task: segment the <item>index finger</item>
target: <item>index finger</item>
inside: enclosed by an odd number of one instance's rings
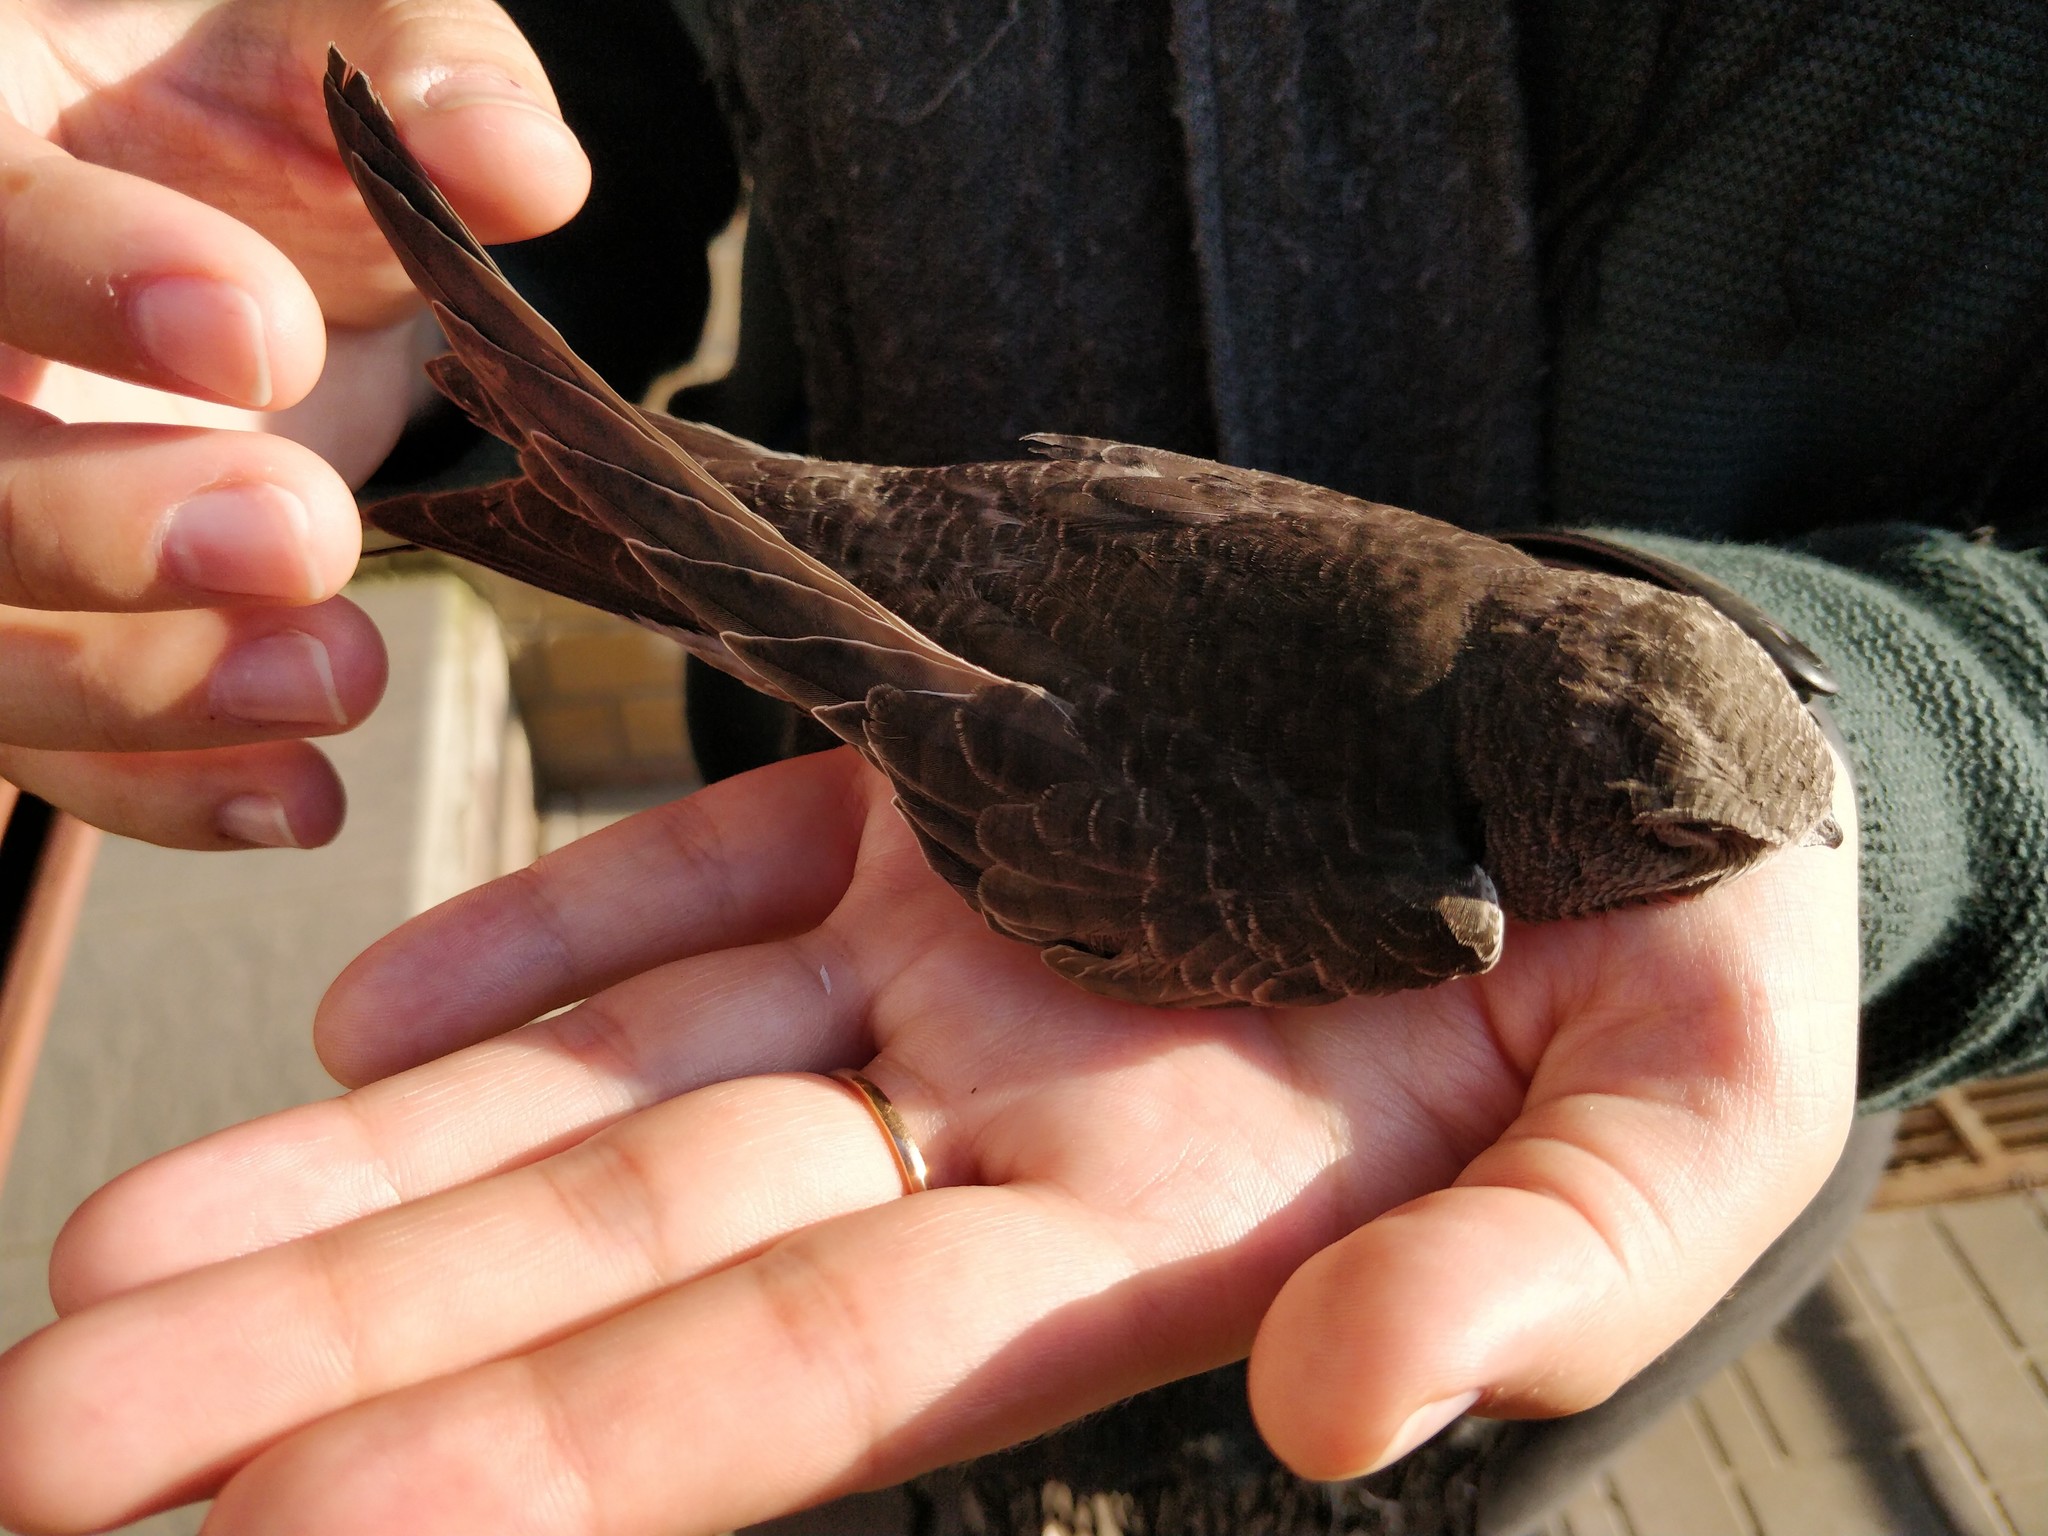
[[[715,785],[580,840],[523,871],[463,894],[400,927],[351,963],[324,997],[315,1020],[315,1046],[332,1075],[350,1087],[380,1078],[510,1029],[625,978],[687,955],[755,943],[806,929],[824,917],[844,893],[878,781],[847,748],[776,764]]]
[[[265,239],[226,214],[154,182],[75,159],[8,116],[0,116],[0,340],[23,351],[119,378],[237,406],[264,409],[288,405],[304,396],[319,376],[326,353],[320,306],[299,271]]]

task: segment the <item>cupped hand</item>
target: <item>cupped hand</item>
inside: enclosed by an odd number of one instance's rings
[[[0,775],[108,828],[176,846],[313,845],[332,837],[343,815],[339,782],[307,737],[346,729],[370,710],[383,687],[384,652],[365,615],[335,595],[354,567],[360,533],[350,489],[383,459],[421,395],[420,361],[434,340],[415,295],[344,176],[322,116],[319,80],[330,40],[375,69],[413,144],[488,238],[515,238],[553,228],[580,203],[589,172],[529,49],[489,0],[421,7],[390,0],[156,0],[120,5],[0,0]]]
[[[984,925],[925,868],[881,781],[844,750],[747,775],[608,830],[414,921],[355,962],[322,1006],[319,1044],[352,1093],[223,1132],[126,1174],[81,1209],[57,1248],[52,1285],[64,1319],[0,1358],[0,1519],[23,1531],[81,1530],[218,1490],[208,1532],[715,1532],[1011,1443],[1151,1385],[1251,1353],[1254,1409],[1275,1450],[1306,1475],[1335,1478],[1384,1461],[1456,1412],[1550,1415],[1595,1403],[1692,1324],[1801,1208],[1834,1163],[1851,1111],[1856,1003],[1854,848],[1801,848],[1696,901],[1512,932],[1494,973],[1433,990],[1300,1011],[1149,1011],[1084,995]],[[932,1191],[904,1198],[887,1140],[852,1092],[818,1073],[858,1065],[900,1108],[931,1164]]]

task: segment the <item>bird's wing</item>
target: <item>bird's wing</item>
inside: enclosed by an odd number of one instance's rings
[[[1097,990],[1151,1002],[1324,1000],[1485,969],[1499,950],[1500,912],[1465,838],[1421,808],[1444,797],[1440,782],[1360,796],[1355,736],[1352,690],[1328,634],[1296,633],[1264,587],[1314,593],[1340,540],[1278,538],[1265,520],[1296,513],[1304,491],[1338,504],[1351,533],[1365,504],[1272,476],[1257,477],[1261,504],[1246,506],[1239,472],[1190,458],[1115,445],[1109,462],[974,464],[891,470],[773,454],[710,429],[664,424],[791,539],[818,552],[947,646],[1004,675],[1039,684],[1068,704],[1087,759],[1040,758],[1028,772],[1005,760],[1004,719],[986,701],[875,693],[865,701],[868,754],[894,778],[933,858],[1001,931],[1044,945],[1055,966]],[[1390,605],[1431,600],[1413,590],[1383,599]],[[1430,770],[1395,760],[1411,783]]]
[[[1486,968],[1499,949],[1499,916],[1483,873],[1437,849],[1348,833],[1242,751],[1211,740],[1195,722],[1147,715],[1114,690],[1067,671],[1061,693],[958,654],[787,537],[706,469],[695,453],[759,464],[781,458],[735,438],[643,413],[612,391],[514,291],[403,145],[366,79],[331,52],[325,94],[342,157],[381,228],[443,325],[454,352],[432,366],[443,392],[517,451],[525,478],[478,489],[395,499],[371,509],[379,526],[589,602],[662,625],[750,682],[807,710],[884,771],[928,859],[999,931],[1040,945],[1053,967],[1089,989],[1145,1004],[1312,1003]],[[1138,490],[1055,509],[1055,516],[1169,521],[1186,513]],[[1030,645],[1015,627],[988,655],[1019,658]]]
[[[820,634],[843,629],[848,638],[900,654],[901,669],[924,684],[975,686],[1002,681],[932,642],[822,563],[794,548],[598,377],[514,290],[399,139],[390,118],[364,77],[331,49],[325,88],[329,117],[347,165],[370,211],[445,329],[460,369],[445,367],[436,375],[457,401],[515,448],[529,480],[565,512],[622,542],[669,594],[686,627],[716,636],[725,630]],[[721,609],[693,586],[679,590],[671,578],[679,563],[735,573],[719,584],[728,597],[751,582],[746,616]],[[550,518],[550,534],[565,525]]]
[[[934,867],[974,903],[995,930],[1040,946],[1053,969],[1093,991],[1132,1002],[1184,1006],[1308,1004],[1420,985],[1487,969],[1499,955],[1504,923],[1493,885],[1468,856],[1426,834],[1355,829],[1331,803],[1303,797],[1185,721],[1119,719],[1124,701],[1106,694],[1077,708],[1081,737],[1147,736],[1152,760],[1141,781],[1104,752],[1074,754],[1066,737],[1024,732],[991,693],[950,696],[873,688],[857,708],[868,756],[897,784],[899,805]]]

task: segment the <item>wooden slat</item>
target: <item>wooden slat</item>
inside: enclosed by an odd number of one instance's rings
[[[1990,1118],[2042,1115],[2048,1116],[2048,1085],[2032,1086],[2032,1079],[2021,1079],[2005,1084],[1994,1083],[1984,1085],[1985,1090],[1977,1100],[1980,1111]]]
[[[1950,1129],[1945,1125],[1908,1134],[1903,1130],[1895,1139],[1892,1157],[1893,1167],[1913,1163],[1951,1160],[1966,1155],[1966,1151]]]
[[[52,817],[19,918],[6,950],[4,975],[0,975],[0,1187],[4,1187],[7,1165],[19,1127],[38,1056],[85,891],[99,836],[96,830],[59,811]]]
[[[2048,1185],[2048,1150],[2038,1148],[2012,1154],[1993,1166],[1959,1160],[1889,1170],[1881,1181],[1872,1203],[1874,1209],[1887,1209],[1985,1197]]]
[[[1901,1118],[1890,1165],[1873,1203],[1882,1209],[1988,1196],[2048,1184],[2048,1073],[2039,1073],[1967,1084],[1939,1092],[1930,1103],[1910,1109]]]
[[[1979,1163],[1992,1163],[2001,1159],[2006,1151],[1997,1136],[1985,1122],[1961,1088],[1949,1088],[1936,1093],[1935,1103],[1954,1130],[1969,1155]]]

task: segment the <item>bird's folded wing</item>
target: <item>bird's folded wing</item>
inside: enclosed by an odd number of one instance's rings
[[[564,509],[523,474],[505,481],[447,491],[395,496],[378,501],[367,511],[375,526],[421,548],[457,556],[534,586],[627,618],[671,629],[688,623],[688,615],[678,612],[673,597],[650,575],[622,541]]]
[[[1091,990],[1135,1002],[1178,1005],[1314,1003],[1468,974],[1490,967],[1500,951],[1503,923],[1491,882],[1455,849],[1355,833],[1329,805],[1304,800],[1185,726],[1184,768],[1155,771],[1142,785],[1096,755],[1077,757],[1056,720],[1020,716],[993,690],[962,697],[876,689],[859,712],[866,752],[897,784],[899,804],[937,870],[968,894],[996,930],[1043,947],[1052,967]]]

